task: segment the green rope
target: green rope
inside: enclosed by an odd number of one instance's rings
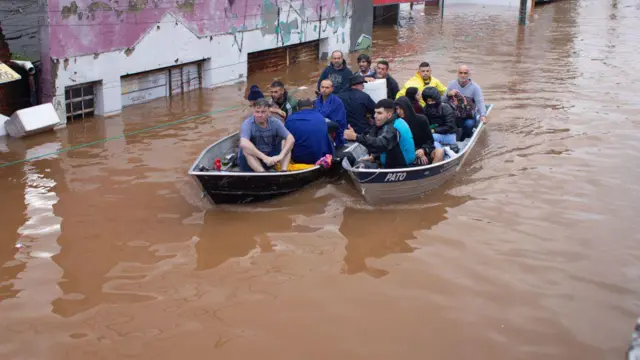
[[[141,133],[158,129],[165,127],[182,123],[215,114],[230,110],[241,108],[242,106],[239,105],[216,110],[185,118],[175,121],[158,125],[124,134],[99,140],[75,146],[53,152],[35,156],[3,164],[0,164],[0,169],[6,167],[35,160],[41,158],[59,154],[70,151],[110,141]]]

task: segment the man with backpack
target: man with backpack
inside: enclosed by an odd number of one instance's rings
[[[443,101],[449,104],[454,109],[457,124],[462,130],[462,137],[460,141],[472,136],[474,128],[478,120],[487,123],[486,112],[486,108],[481,87],[476,83],[471,80],[471,75],[469,67],[465,65],[461,65],[458,69],[457,73],[458,79],[452,81],[448,84]]]

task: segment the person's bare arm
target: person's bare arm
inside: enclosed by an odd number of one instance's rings
[[[245,138],[241,138],[240,142],[240,146],[243,150],[244,154],[249,155],[256,157],[264,162],[266,162],[266,161],[269,157],[256,148],[254,144],[249,140]]]
[[[289,154],[293,147],[295,143],[295,139],[292,134],[289,134],[285,140],[284,144],[281,151],[278,155],[280,159],[277,161],[279,161],[283,158],[288,154]]]

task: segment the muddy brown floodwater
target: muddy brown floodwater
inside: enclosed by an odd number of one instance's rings
[[[430,61],[438,79],[450,81],[459,62],[469,63],[489,102],[496,105],[485,133],[456,178],[423,199],[408,204],[375,208],[366,205],[347,182],[320,183],[291,196],[268,204],[240,207],[211,207],[201,200],[199,190],[186,171],[206,145],[235,130],[248,109],[236,109],[172,126],[0,169],[1,210],[0,257],[0,359],[490,359],[622,359],[636,317],[640,314],[640,188],[640,119],[637,30],[640,25],[640,7],[636,0],[566,0],[538,8],[526,30],[517,30],[517,9],[448,5],[443,26],[435,9],[403,10],[400,28],[376,28],[373,54],[392,60],[392,74],[403,83],[422,60]],[[117,117],[77,122],[60,131],[2,143],[0,158],[3,162],[41,154],[241,103],[244,84],[188,94],[182,97],[127,108]],[[312,86],[325,63],[294,65],[286,71],[256,75],[249,82],[265,84],[278,75],[291,87]]]

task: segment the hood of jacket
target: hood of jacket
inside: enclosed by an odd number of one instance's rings
[[[422,98],[426,105],[427,99],[431,99],[436,101],[436,107],[440,105],[442,101],[440,93],[437,88],[432,86],[428,86],[423,89],[422,94]]]
[[[406,121],[409,122],[413,121],[416,117],[416,114],[414,110],[413,105],[409,98],[405,96],[401,96],[396,99],[394,103],[403,110],[405,116],[402,118]]]

